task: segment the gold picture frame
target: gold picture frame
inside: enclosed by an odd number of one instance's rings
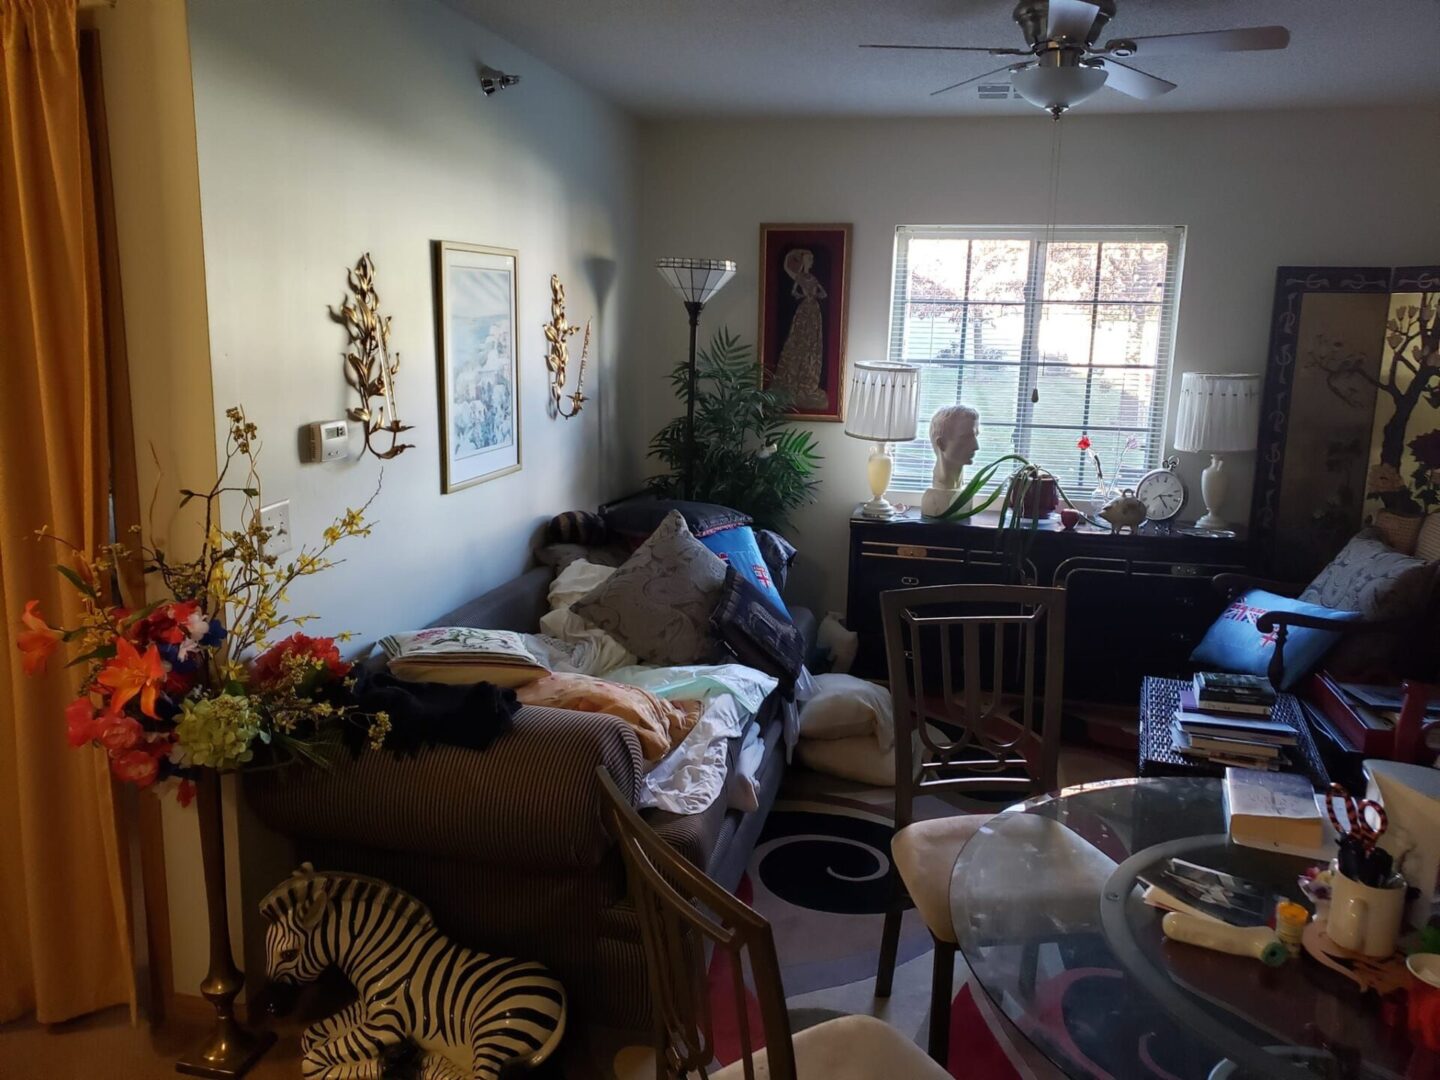
[[[518,250],[446,241],[433,241],[442,494],[450,494],[518,471],[522,468],[519,347],[518,336]]]

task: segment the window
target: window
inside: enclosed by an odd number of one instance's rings
[[[1166,399],[1184,236],[1184,228],[904,227],[897,228],[889,358],[921,367],[918,439],[896,448],[895,490],[918,491],[930,486],[934,457],[928,435],[928,419],[938,407],[962,402],[981,411],[979,464],[1013,452],[1054,473],[1071,497],[1088,496],[1097,482],[1090,456],[1076,448],[1078,436],[1088,433],[1108,475],[1125,446],[1122,479],[1129,484],[1161,461]]]

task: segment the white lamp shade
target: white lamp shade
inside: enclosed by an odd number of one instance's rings
[[[876,362],[853,364],[850,378],[847,413],[844,429],[846,434],[858,438],[888,442],[909,441],[917,435],[919,368],[910,365]]]
[[[1091,97],[1105,85],[1109,74],[1101,68],[1081,66],[1031,66],[1011,73],[1012,84],[1020,96],[1032,104],[1045,109],[1066,109]]]
[[[737,267],[734,261],[724,260],[667,257],[656,260],[656,269],[665,280],[688,302],[704,304],[735,275]]]
[[[1233,374],[1214,374],[1191,372],[1183,374],[1174,442],[1175,450],[1184,452],[1228,453],[1250,451],[1256,448],[1261,405],[1261,384],[1259,375]]]

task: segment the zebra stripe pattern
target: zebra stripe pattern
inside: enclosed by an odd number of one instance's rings
[[[440,932],[427,908],[413,897],[384,882],[354,874],[315,871],[306,864],[264,899],[260,910],[269,923],[266,939],[266,976],[279,983],[310,983],[331,966],[338,966],[358,992],[358,999],[337,1013],[310,1025],[302,1039],[302,1075],[308,1080],[343,1080],[381,1077],[386,1058],[409,1043],[419,1048],[424,1080],[493,1080],[512,1058],[534,1068],[550,1056],[564,1033],[566,1002],[563,988],[540,963],[495,956],[456,945]]]

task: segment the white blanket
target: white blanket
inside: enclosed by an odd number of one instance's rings
[[[615,568],[598,565],[582,559],[573,562],[556,576],[549,589],[548,598],[551,608],[540,620],[540,628],[544,634],[577,647],[577,665],[572,669],[582,674],[603,677],[614,668],[636,664],[637,658],[609,633],[591,625],[572,611],[570,606],[590,592],[615,572]]]
[[[731,694],[718,694],[708,701],[700,719],[685,740],[646,774],[638,802],[639,807],[655,807],[677,814],[698,814],[710,807],[725,786],[728,740],[741,735],[748,721]]]

